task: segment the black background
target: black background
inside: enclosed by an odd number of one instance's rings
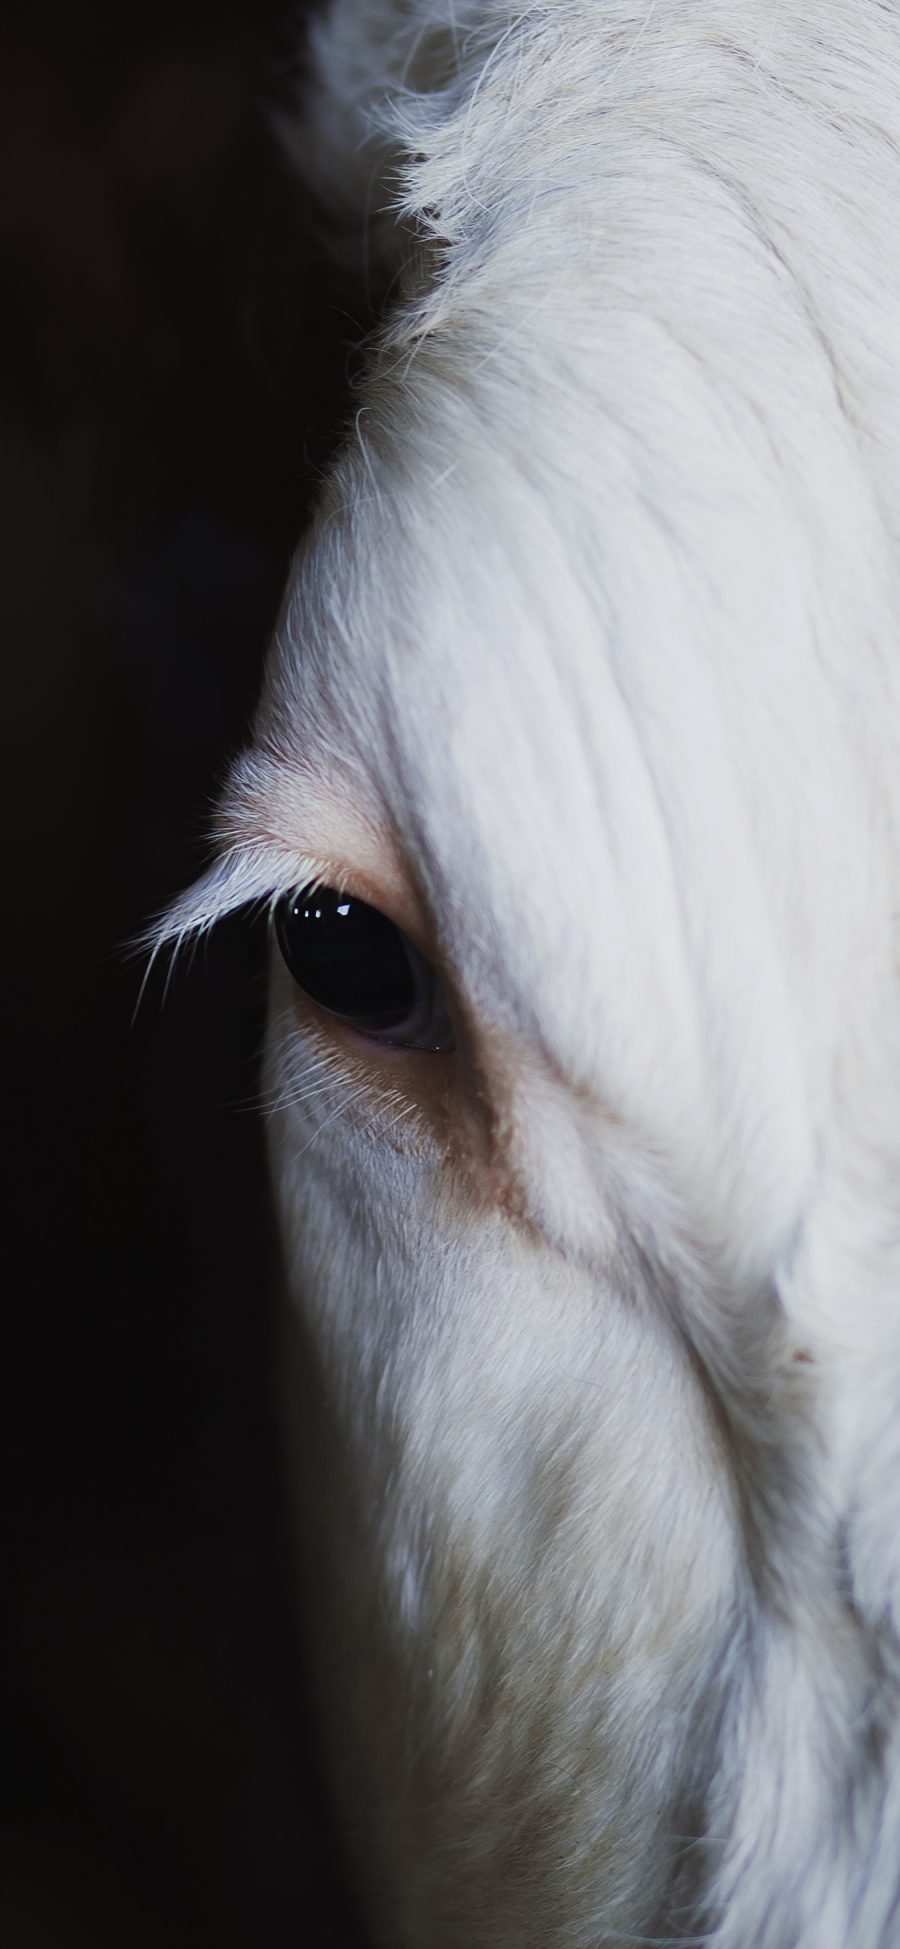
[[[133,1019],[142,972],[126,945],[201,865],[211,799],[246,725],[288,561],[342,408],[351,320],[330,286],[313,216],[270,134],[263,104],[278,98],[301,24],[296,7],[187,0],[145,11],[55,0],[0,28],[0,482],[4,566],[0,596],[8,710],[4,735],[8,1223],[5,1284],[3,1809],[0,1934],[4,1949],[357,1944],[317,1780],[307,1692],[298,1670],[270,1383],[272,1244],[255,1095],[262,1012],[262,941],[242,920],[227,924],[164,998],[156,978]]]

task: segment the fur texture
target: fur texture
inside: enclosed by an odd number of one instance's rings
[[[605,1949],[649,1941],[744,1949],[890,1949],[900,1941],[900,980],[897,951],[900,770],[900,8],[889,0],[479,0],[337,0],[314,33],[314,76],[295,141],[307,176],[393,295],[349,439],[292,575],[251,750],[237,766],[221,813],[219,862],[168,922],[173,937],[317,874],[401,914],[412,901],[461,1025],[453,1059],[364,1053],[296,1011],[285,971],[274,966],[269,1051],[273,1160],[290,1292],[282,1391],[305,1404],[295,1473],[318,1595],[311,1622],[334,1785],[379,1942],[408,1949]]]

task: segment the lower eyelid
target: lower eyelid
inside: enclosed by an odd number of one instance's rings
[[[454,1063],[437,1061],[420,1050],[374,1044],[297,994],[276,1009],[275,1031],[305,1051],[297,1062],[275,1058],[284,1079],[271,1096],[270,1111],[310,1111],[323,1128],[339,1133],[343,1118],[358,1137],[388,1146],[402,1155],[418,1154],[437,1163],[446,1157],[452,1121]],[[303,1142],[313,1145],[319,1133],[315,1128]]]
[[[322,1042],[340,1042],[371,1065],[383,1060],[411,1061],[416,1058],[434,1061],[438,1055],[453,1055],[453,1048],[446,1051],[432,1051],[420,1046],[393,1042],[387,1037],[370,1036],[343,1018],[326,1010],[299,988],[292,999],[292,1008],[304,1017],[304,1025],[310,1022],[314,1025],[316,1040]]]

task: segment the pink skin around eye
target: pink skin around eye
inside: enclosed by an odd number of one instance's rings
[[[385,815],[362,807],[357,797],[332,774],[327,780],[310,764],[290,766],[260,756],[243,762],[225,802],[222,815],[230,841],[258,847],[263,842],[316,863],[318,880],[376,908],[400,928],[429,962],[435,958],[428,918],[396,838]]]

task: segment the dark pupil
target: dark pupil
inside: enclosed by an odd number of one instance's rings
[[[311,892],[306,888],[282,901],[276,911],[276,930],[282,954],[295,981],[321,1006],[366,1028],[387,1030],[405,1023],[416,1005],[417,986],[411,948],[402,932],[380,912],[360,900],[347,897],[328,887]]]

